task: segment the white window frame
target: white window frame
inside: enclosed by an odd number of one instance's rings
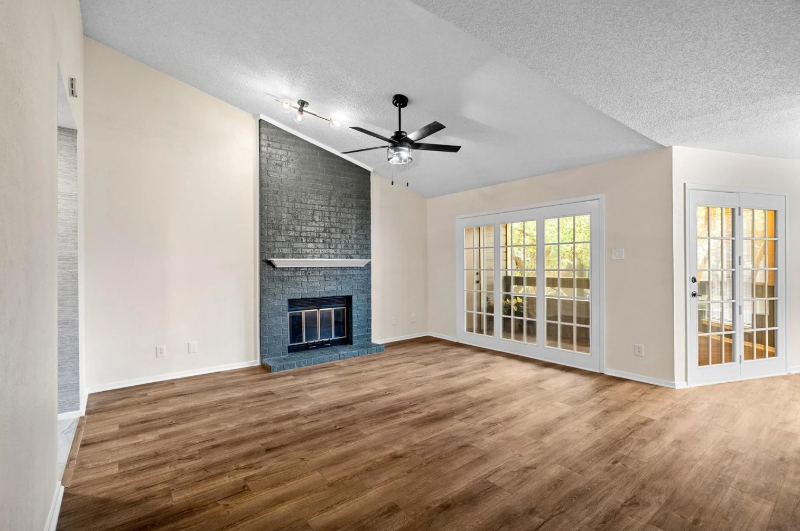
[[[605,373],[605,194],[594,195],[541,203],[525,206],[457,216],[455,232],[456,246],[456,312],[457,340],[462,343],[597,372]],[[592,281],[591,308],[591,355],[561,350],[546,346],[546,333],[537,336],[537,345],[501,339],[499,335],[502,324],[502,297],[500,287],[496,281],[494,288],[495,306],[495,334],[491,337],[464,331],[464,285],[464,228],[495,224],[495,271],[499,271],[500,259],[500,224],[525,220],[531,210],[540,210],[535,215],[549,218],[592,213],[591,234],[592,255],[591,276]],[[541,278],[537,274],[537,323],[545,323],[541,329],[546,330],[544,283],[544,232],[537,231],[537,263]]]

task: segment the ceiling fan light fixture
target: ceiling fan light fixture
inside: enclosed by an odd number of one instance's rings
[[[402,146],[389,146],[387,149],[387,159],[390,164],[402,165],[409,164],[412,160],[410,153],[410,148]]]
[[[342,126],[342,122],[339,120],[333,118],[329,120],[329,125],[332,129],[336,130],[340,130]]]
[[[292,111],[293,103],[292,101],[287,98],[285,98],[279,101],[279,102],[281,109],[284,113],[288,113]]]

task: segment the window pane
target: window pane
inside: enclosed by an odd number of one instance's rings
[[[464,268],[467,270],[476,269],[476,264],[474,258],[473,250],[469,249],[464,251]]]
[[[489,313],[494,313],[495,309],[494,308],[494,292],[483,292],[482,294],[484,305],[483,303],[484,312]]]
[[[567,244],[565,245],[560,245],[560,269],[572,269],[574,266],[574,244]]]
[[[521,222],[517,222],[512,224],[512,245],[516,246],[520,246],[524,245],[524,224]]]
[[[722,231],[721,227],[722,223],[722,209],[719,207],[709,207],[709,216],[710,236],[718,238],[721,237]]]
[[[720,271],[712,271],[710,274],[711,281],[710,285],[711,289],[710,298],[714,301],[718,301],[722,300],[722,277]]]
[[[494,244],[494,225],[483,226],[481,230],[483,238],[482,239],[482,247],[493,248]]]
[[[536,271],[527,271],[525,274],[525,292],[528,294],[536,294]]]
[[[563,325],[563,323],[560,327],[560,332],[561,343],[560,348],[564,350],[573,351],[574,349],[574,327],[571,325]]]
[[[474,316],[475,314],[469,312],[465,312],[465,328],[466,332],[474,332]]]
[[[546,298],[546,319],[549,321],[558,321],[558,299],[550,298]]]
[[[524,223],[525,239],[525,245],[536,245],[536,221],[529,221]]]
[[[754,359],[754,332],[744,332],[744,350],[743,359],[748,361]]]
[[[760,330],[755,332],[756,336],[756,340],[755,351],[756,359],[766,359],[766,331]]]
[[[549,347],[558,348],[558,323],[546,323],[546,345]]]
[[[558,295],[558,271],[546,271],[546,295]]]
[[[731,238],[733,234],[733,208],[725,208],[723,211],[723,237]]]
[[[536,321],[532,320],[525,320],[526,330],[526,342],[530,344],[536,344],[537,340],[537,334]]]
[[[709,323],[710,317],[710,305],[703,303],[698,303],[697,310],[698,332],[701,333],[710,333],[710,327]]]
[[[721,337],[723,336],[717,335],[709,336],[710,342],[710,357],[711,355],[710,364],[713,365],[718,365],[722,363],[722,356]]]
[[[526,297],[525,302],[525,317],[529,319],[536,319],[536,297]]]
[[[524,313],[524,301],[522,297],[515,296],[512,300],[513,306],[513,316],[518,317],[523,317]]]
[[[465,307],[466,311],[475,311],[475,292],[467,291],[465,294]]]
[[[754,268],[766,268],[766,240],[754,240],[753,243],[754,244],[753,257]]]
[[[562,217],[559,222],[560,242],[574,242],[574,229],[573,224],[574,222],[574,218],[570,216],[571,217]]]
[[[766,229],[768,238],[776,238],[776,211],[772,210],[768,210],[766,213]]]
[[[753,240],[745,240],[742,242],[743,246],[743,268],[753,268]]]
[[[544,223],[545,225],[545,243],[558,243],[558,219],[556,218],[554,219],[546,219]]]
[[[524,247],[513,247],[511,252],[512,256],[512,268],[516,270],[520,270],[524,269]]]
[[[525,269],[532,270],[536,269],[536,246],[529,246],[525,248]]]
[[[590,272],[579,272],[581,271],[575,273],[575,294],[577,298],[589,299],[590,295]]]
[[[511,314],[511,296],[507,294],[503,294],[503,303],[502,314],[505,315],[510,316]]]
[[[748,238],[753,238],[753,209],[743,209],[743,237]]]
[[[465,248],[469,248],[473,247],[473,228],[466,228],[465,231],[464,242],[464,246]]]
[[[586,301],[580,300],[576,301],[575,322],[582,325],[590,325],[590,317],[591,313],[590,302]]]
[[[722,318],[722,305],[718,303],[710,304],[710,332],[714,333],[721,332],[722,328],[721,320]]]
[[[732,240],[723,240],[722,245],[722,269],[733,269],[733,263]]]
[[[524,324],[524,319],[513,319],[513,339],[516,341],[524,341],[524,333],[525,329]]]
[[[776,242],[770,239],[767,243],[767,268],[777,268],[776,261],[776,254],[775,250]]]
[[[710,242],[709,260],[711,269],[720,269],[722,262],[722,241],[718,239],[711,239]]]
[[[698,239],[697,244],[697,267],[699,270],[708,269],[709,267],[709,259],[708,255],[709,251],[709,240],[705,239]]]
[[[754,210],[754,237],[758,238],[762,238],[766,237],[766,214],[764,210]]]
[[[573,271],[560,271],[560,297],[574,297],[574,284]]]
[[[773,328],[778,326],[777,315],[777,305],[778,301],[774,299],[767,301],[767,314],[768,312],[767,325],[768,327]]]
[[[754,293],[753,284],[753,270],[744,270],[743,273],[743,294],[744,298],[753,298]]]
[[[561,311],[560,312],[560,321],[563,323],[574,323],[574,301],[571,299],[561,299],[560,302]]]
[[[577,326],[576,329],[575,342],[576,351],[581,353],[588,354],[590,353],[590,328]]]
[[[545,268],[551,270],[558,269],[558,245],[545,245]]]
[[[505,316],[502,321],[502,339],[512,339],[511,332],[511,318]]]
[[[590,269],[590,244],[576,244],[575,249],[575,269],[582,269],[586,270]]]
[[[697,235],[698,239],[704,238],[708,238],[708,207],[702,206],[697,207]]]
[[[575,216],[575,242],[590,242],[590,215],[584,215],[580,216]]]
[[[768,348],[767,353],[767,357],[772,358],[777,357],[776,338],[776,330],[768,330],[767,333]]]
[[[494,270],[494,249],[481,249],[482,263],[481,268],[487,270]]]
[[[494,316],[492,315],[487,315],[485,316],[486,322],[484,332],[486,336],[493,336],[494,334]]]
[[[733,271],[724,271],[723,274],[723,291],[722,295],[724,300],[733,300]]]
[[[708,366],[710,361],[709,352],[709,336],[702,336],[698,338],[698,366]]]
[[[475,314],[475,333],[479,334],[483,334],[484,328],[484,322],[483,318],[484,316],[480,314]]]
[[[494,272],[495,271],[491,270],[481,272],[481,277],[482,281],[481,284],[483,289],[487,291],[494,291]]]

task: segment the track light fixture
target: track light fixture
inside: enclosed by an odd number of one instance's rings
[[[332,129],[337,130],[341,129],[342,124],[340,120],[333,118],[327,118],[313,112],[308,109],[310,104],[306,101],[299,98],[296,103],[287,98],[282,99],[276,100],[280,105],[282,111],[286,113],[294,113],[293,119],[295,123],[300,124],[304,123],[306,115],[311,115],[327,122]]]

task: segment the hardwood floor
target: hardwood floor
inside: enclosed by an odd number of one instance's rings
[[[677,391],[518,358],[428,338],[388,346],[385,353],[275,374],[253,368],[163,382],[92,395],[71,485],[65,490],[58,530],[108,529],[397,530],[429,529],[630,531],[800,529],[800,375],[757,380]]]

